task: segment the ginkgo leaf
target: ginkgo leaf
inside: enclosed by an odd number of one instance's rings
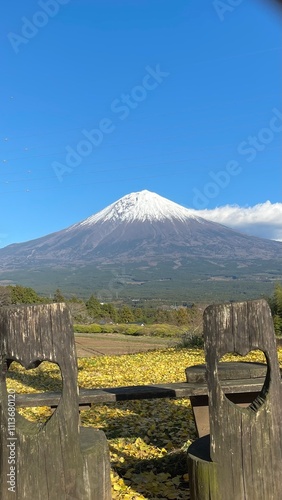
[[[162,500],[185,499],[189,497],[187,489],[189,481],[186,456],[188,446],[196,437],[195,426],[189,399],[155,399],[157,400],[130,401],[92,406],[90,410],[81,410],[81,425],[97,427],[105,432],[109,444],[112,470],[111,475],[113,500]],[[109,387],[185,381],[185,368],[195,364],[204,363],[204,352],[199,349],[169,349],[132,355],[114,356],[104,356],[93,358],[78,358],[78,381],[80,388]],[[16,370],[16,379],[10,378],[7,382],[8,387],[20,392],[40,392],[40,387],[51,391],[57,388],[59,370],[54,369],[54,365],[46,363],[40,375],[29,372],[28,384],[21,369]],[[51,409],[44,407],[29,409],[20,409],[21,413],[36,421],[49,414]],[[246,360],[263,361],[263,355],[252,352]],[[238,360],[235,356],[226,355],[223,360],[228,361]],[[282,365],[282,349],[278,349],[279,360]],[[46,371],[48,375],[48,384],[46,380]],[[34,384],[30,381],[34,376]]]

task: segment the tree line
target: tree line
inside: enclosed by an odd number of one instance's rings
[[[276,335],[281,336],[282,336],[282,286],[280,283],[276,283],[272,297],[270,297],[268,301],[270,306],[273,318],[275,331]]]
[[[146,324],[161,323],[166,323],[180,326],[186,325],[196,330],[200,328],[202,317],[202,311],[194,304],[189,306],[171,307],[141,307],[124,304],[117,306],[111,303],[101,303],[97,297],[93,294],[86,300],[76,297],[66,299],[63,295],[60,289],[56,290],[51,298],[45,297],[38,295],[36,291],[29,287],[25,287],[20,285],[10,285],[6,286],[0,286],[0,306],[5,306],[15,304],[35,304],[61,302],[66,302],[70,308],[74,322],[88,324],[95,322],[102,323],[110,322],[115,323],[142,323]],[[276,283],[274,289],[273,295],[266,298],[270,306],[273,318],[275,331],[276,335],[282,336],[282,284]]]
[[[0,306],[16,304],[35,304],[63,302],[67,303],[71,311],[74,322],[85,324],[89,324],[94,322],[101,323],[138,323],[142,324],[165,323],[181,326],[187,324],[196,326],[201,321],[202,313],[195,304],[188,307],[159,307],[157,308],[123,304],[117,306],[111,303],[103,303],[93,294],[86,300],[76,297],[66,299],[59,288],[57,289],[52,297],[43,297],[39,295],[31,288],[18,285],[10,285],[5,287],[0,287]]]

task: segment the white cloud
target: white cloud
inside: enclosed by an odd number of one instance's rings
[[[241,207],[237,205],[227,205],[211,209],[197,210],[193,210],[195,214],[207,219],[227,226],[235,230],[251,235],[275,240],[282,241],[282,203],[276,203],[272,204],[269,200],[264,203],[258,204],[252,207]]]

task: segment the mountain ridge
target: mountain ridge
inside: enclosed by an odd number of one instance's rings
[[[173,254],[173,258],[181,256],[194,256],[206,258],[253,258],[252,251],[256,254],[257,258],[267,259],[277,257],[277,253],[282,256],[282,243],[246,235],[238,232],[223,225],[195,216],[190,210],[162,197],[155,193],[145,190],[139,192],[126,195],[104,209],[89,217],[64,229],[39,238],[22,243],[16,243],[0,249],[0,269],[11,265],[15,267],[19,259],[21,265],[36,265],[37,260],[40,265],[45,261],[49,263],[55,260],[56,268],[59,263],[66,265],[70,262],[80,264],[93,259],[98,261],[116,258],[119,262],[125,258],[134,260],[139,259],[141,255],[145,258],[148,251],[152,257],[152,252],[157,256]]]
[[[144,190],[139,192],[134,192],[124,196],[104,209],[82,221],[77,225],[90,225],[101,220],[116,220],[132,222],[132,221],[137,220],[144,222],[146,220],[152,221],[157,220],[174,219],[184,220],[188,218],[199,220],[202,219],[194,215],[192,211],[176,203],[148,190]]]
[[[147,283],[153,283],[157,290],[164,279],[171,282],[165,287],[176,286],[173,280],[179,280],[179,286],[183,287],[183,278],[187,276],[186,283],[193,276],[193,282],[200,280],[207,286],[215,286],[216,276],[216,267],[223,270],[226,265],[227,278],[231,273],[231,280],[245,269],[248,280],[272,280],[274,276],[282,276],[282,243],[246,235],[222,225],[196,216],[186,208],[149,191],[143,191],[129,194],[95,214],[67,228],[27,242],[12,244],[0,250],[0,281],[6,279],[17,280],[24,275],[25,283],[35,278],[36,272],[44,281],[47,275],[55,271],[56,284],[63,288],[64,282],[90,287],[103,282],[105,270],[115,268],[121,269],[125,266],[129,270],[131,286],[136,280],[145,288]],[[251,276],[247,272],[248,268],[252,269]],[[185,273],[181,277],[180,269]]]

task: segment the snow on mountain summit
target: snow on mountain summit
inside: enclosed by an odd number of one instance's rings
[[[130,194],[126,195],[104,209],[81,222],[79,225],[91,225],[98,222],[115,221],[133,222],[134,221],[160,221],[169,219],[174,220],[187,221],[188,218],[197,220],[200,222],[201,218],[196,217],[190,210],[155,193],[147,190],[145,190],[138,192],[134,192]]]

